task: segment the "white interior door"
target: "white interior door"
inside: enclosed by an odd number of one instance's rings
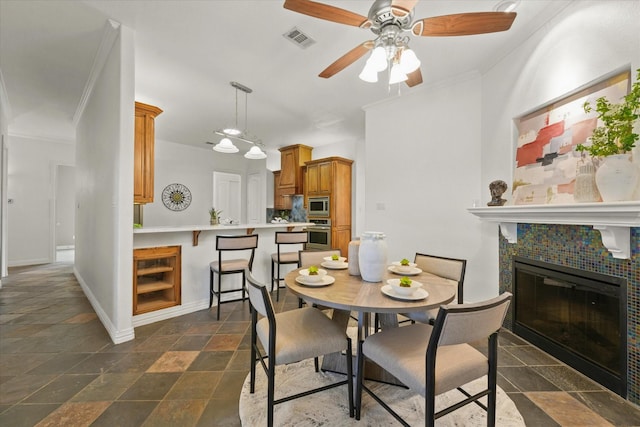
[[[239,222],[242,222],[242,195],[241,176],[237,174],[218,172],[213,172],[213,207],[218,210],[222,210],[221,218],[228,219]]]
[[[247,184],[247,223],[254,224],[263,223],[266,215],[264,204],[263,202],[264,198],[264,190],[265,186],[263,182],[262,175],[259,173],[253,173],[248,175]]]

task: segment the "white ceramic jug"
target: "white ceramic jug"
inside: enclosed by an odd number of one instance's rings
[[[359,268],[362,279],[369,282],[378,282],[382,281],[387,265],[387,244],[385,238],[385,234],[381,232],[364,232],[361,238],[359,253]]]

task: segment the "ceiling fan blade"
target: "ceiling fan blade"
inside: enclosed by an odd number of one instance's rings
[[[339,23],[359,27],[366,27],[369,22],[368,18],[353,12],[347,10],[332,6],[308,0],[285,0],[283,7],[290,10],[313,17]]]
[[[401,18],[409,14],[413,9],[418,0],[392,0],[391,7],[391,11],[394,16]]]
[[[419,68],[414,71],[410,73],[407,75],[408,79],[404,82],[410,87],[412,87],[421,84],[423,81],[421,72],[420,68]]]
[[[341,71],[345,68],[350,65],[356,61],[368,52],[374,45],[373,41],[369,40],[357,46],[334,62],[319,74],[319,77],[329,78]]]
[[[505,31],[510,28],[516,16],[516,12],[478,12],[474,13],[467,13],[446,15],[421,19],[415,22],[412,28],[413,34],[419,36],[456,36],[471,35]]]

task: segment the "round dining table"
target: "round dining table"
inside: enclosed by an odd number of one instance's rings
[[[378,313],[381,329],[398,327],[398,314],[437,308],[454,300],[457,283],[453,284],[451,280],[424,272],[410,276],[412,280],[421,283],[423,289],[428,295],[421,299],[407,299],[392,294],[388,288],[382,289],[386,284],[388,279],[398,279],[404,276],[392,272],[391,268],[386,271],[381,282],[367,282],[358,275],[350,275],[347,269],[327,270],[327,275],[335,279],[329,285],[330,279],[317,284],[304,284],[297,281],[300,269],[293,270],[286,275],[284,281],[289,291],[308,303],[333,309],[332,318],[346,329],[352,312],[356,312],[358,321],[357,341],[361,342],[370,332],[370,313]],[[336,354],[324,356],[322,368],[329,371],[346,372],[344,358]],[[365,372],[366,377],[392,383],[399,382],[383,371],[367,366]]]

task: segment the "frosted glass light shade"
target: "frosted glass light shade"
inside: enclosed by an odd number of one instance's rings
[[[263,159],[267,157],[266,153],[265,153],[257,146],[253,146],[244,156],[245,158],[250,159]]]
[[[409,49],[405,49],[402,53],[400,60],[400,65],[402,70],[405,74],[409,74],[419,68],[421,64],[420,60],[419,60],[413,50]]]
[[[236,136],[241,134],[242,132],[236,128],[226,128],[222,131],[228,135]]]
[[[398,64],[394,64],[391,69],[389,81],[389,84],[393,84],[400,83],[405,81],[409,78],[408,77],[404,71],[402,70],[400,65]]]
[[[213,150],[218,152],[225,153],[235,153],[239,151],[239,149],[235,146],[231,140],[227,138],[223,138],[218,144],[213,147]]]
[[[380,45],[373,50],[371,55],[367,62],[368,66],[369,65],[377,72],[384,71],[387,67],[387,57],[385,49]]]
[[[377,82],[378,80],[378,72],[370,66],[369,62],[368,60],[365,66],[359,76],[360,79],[366,82],[373,83]]]

